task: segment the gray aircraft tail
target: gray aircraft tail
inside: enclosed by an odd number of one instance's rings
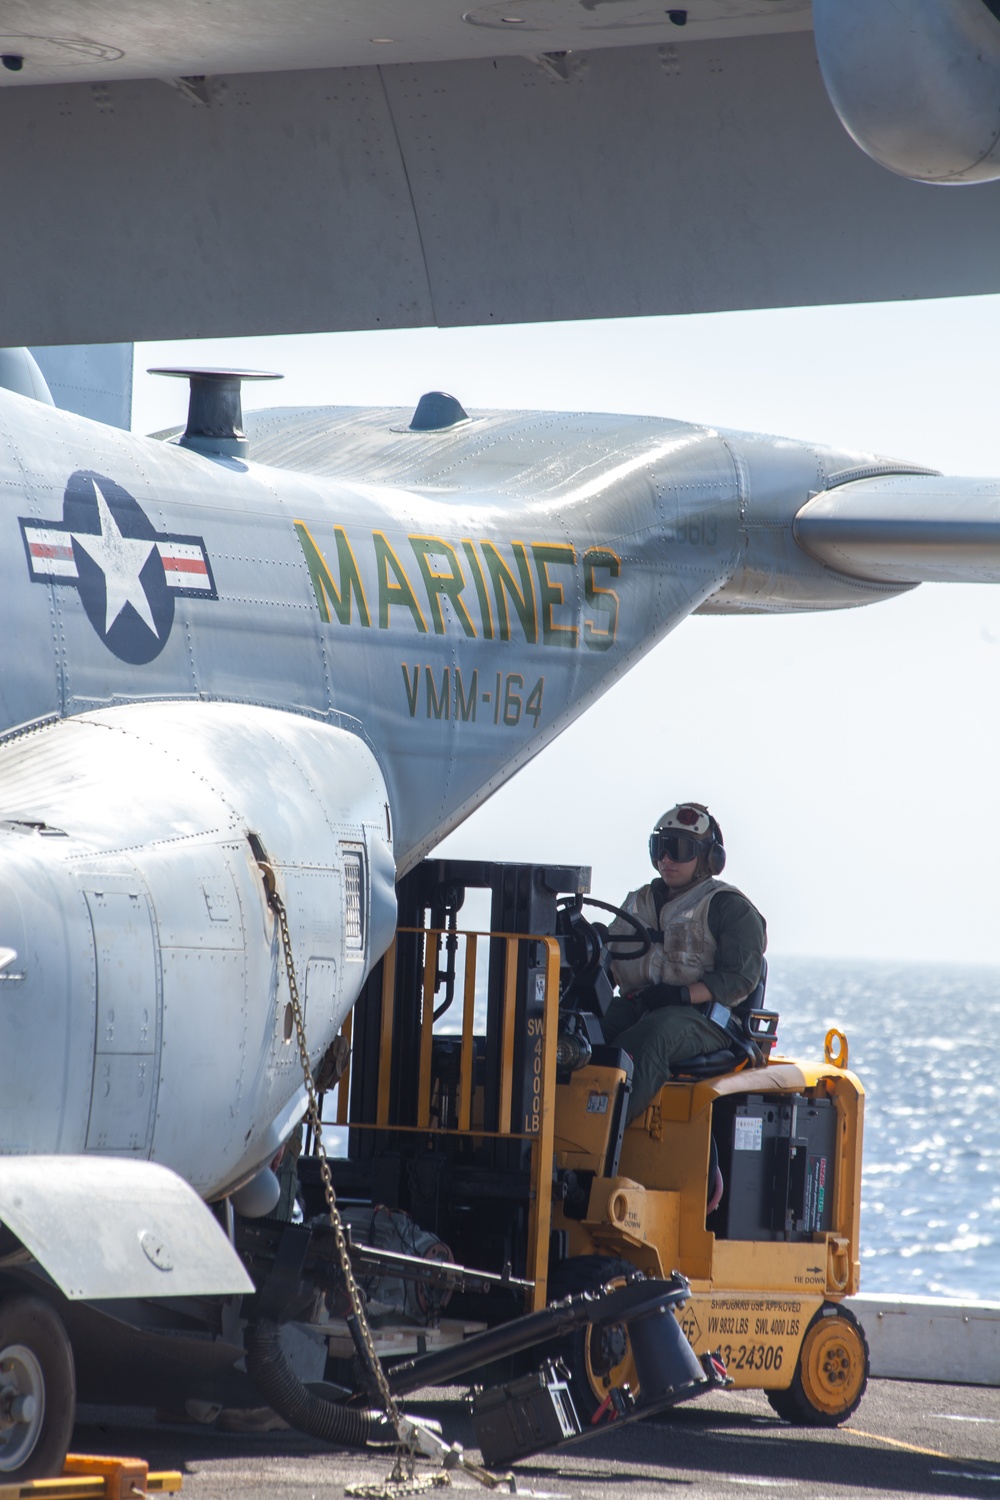
[[[128,431],[131,425],[133,365],[133,344],[76,345],[33,347],[30,351],[42,373],[55,405],[61,409]]]

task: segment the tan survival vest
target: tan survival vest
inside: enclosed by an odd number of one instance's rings
[[[662,982],[677,985],[692,985],[714,966],[716,943],[708,927],[708,909],[713,896],[721,891],[736,891],[735,887],[710,876],[683,894],[665,903],[658,918],[651,884],[629,893],[622,907],[651,930],[661,929],[664,943],[654,942],[649,952],[638,959],[613,960],[612,969],[622,993],[628,994]],[[632,930],[618,917],[610,928],[612,934],[628,935]]]

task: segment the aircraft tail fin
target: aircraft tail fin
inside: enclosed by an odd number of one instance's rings
[[[0,388],[49,405],[55,404],[42,372],[29,350],[23,347],[0,348]]]
[[[795,539],[804,550],[836,572],[855,578],[885,583],[950,582],[1000,583],[1000,480],[903,474],[863,479],[819,492],[798,512],[794,524]]]
[[[58,408],[128,431],[131,425],[133,365],[133,344],[125,343],[34,347],[30,351],[40,369]]]

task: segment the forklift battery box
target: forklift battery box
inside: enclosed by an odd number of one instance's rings
[[[722,1239],[805,1241],[831,1228],[838,1119],[835,1105],[830,1098],[811,1099],[801,1095],[747,1095],[737,1103],[726,1139],[719,1141],[720,1164],[727,1187],[720,1209]]]
[[[487,1467],[501,1466],[523,1457],[557,1445],[580,1434],[581,1427],[566,1380],[565,1370],[549,1360],[538,1371],[501,1386],[475,1392],[471,1400],[471,1412],[476,1439]]]

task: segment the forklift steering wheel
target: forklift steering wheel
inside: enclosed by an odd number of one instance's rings
[[[557,904],[559,910],[580,910],[581,905],[593,906],[619,917],[633,930],[631,934],[610,934],[603,923],[589,924],[603,946],[615,947],[615,957],[625,960],[634,961],[646,955],[651,949],[653,940],[646,926],[632,914],[612,904],[587,896],[566,897]],[[625,942],[633,945],[624,950],[619,946]]]

